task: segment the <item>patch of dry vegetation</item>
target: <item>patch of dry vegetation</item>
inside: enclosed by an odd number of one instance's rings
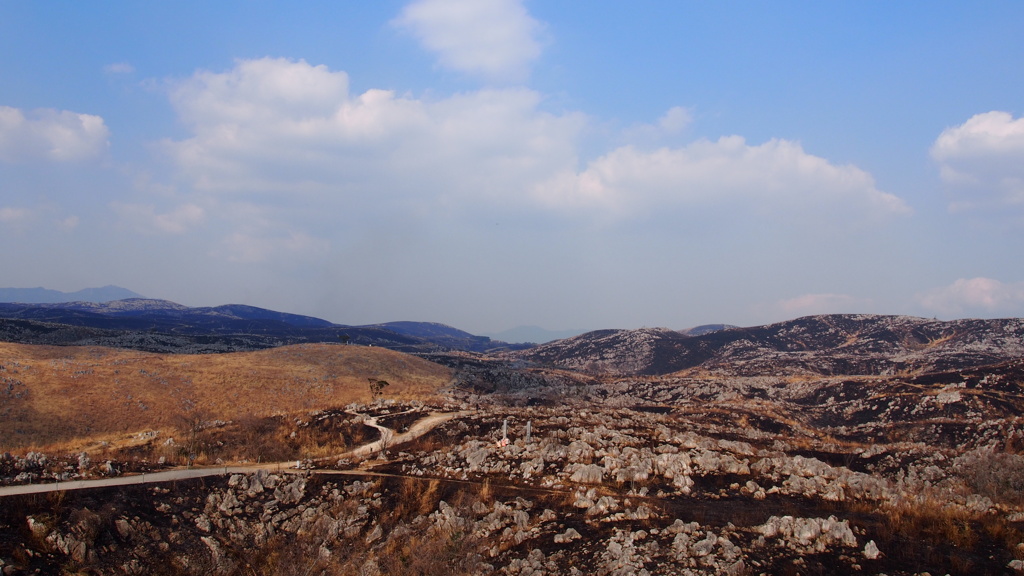
[[[124,441],[124,435],[146,430],[187,430],[189,421],[230,421],[317,410],[372,400],[367,379],[388,381],[387,397],[402,400],[432,400],[450,378],[449,369],[419,358],[382,348],[323,344],[290,346],[254,352],[208,355],[167,355],[97,347],[55,347],[0,343],[0,451],[40,447],[56,450],[75,449],[94,441]]]
[[[973,454],[966,460],[962,474],[968,483],[977,493],[990,498],[995,502],[1013,505],[1024,505],[1024,455],[987,450]]]

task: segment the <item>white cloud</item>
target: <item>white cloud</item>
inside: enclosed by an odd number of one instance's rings
[[[425,48],[437,54],[443,66],[456,70],[499,80],[522,80],[528,73],[530,63],[541,55],[542,44],[539,39],[543,26],[529,15],[521,0],[416,0],[405,7],[393,24],[415,36]]]
[[[1010,113],[993,111],[973,116],[962,125],[945,129],[931,148],[931,156],[939,163],[941,178],[957,193],[957,199],[952,203],[951,208],[960,209],[989,205],[1024,204],[1024,118],[1014,119]]]
[[[72,231],[78,227],[80,220],[78,216],[72,215],[57,221],[57,226],[61,229],[68,232]]]
[[[36,110],[27,115],[17,108],[0,106],[0,161],[13,162],[44,160],[59,162],[81,161],[99,156],[108,148],[109,132],[102,117],[93,115],[47,109]]]
[[[807,294],[778,302],[775,306],[789,318],[799,316],[838,313],[856,313],[872,307],[872,302],[867,299],[863,299],[844,294],[821,293],[819,294]]]
[[[113,203],[112,208],[130,225],[141,232],[148,233],[182,234],[203,222],[206,216],[205,210],[194,204],[183,204],[168,212],[157,213],[155,206],[148,205]]]
[[[73,231],[79,225],[79,217],[74,215],[61,218],[53,214],[56,207],[51,204],[42,204],[31,209],[6,207],[0,208],[0,227],[6,226],[15,231],[24,232],[41,233],[50,226],[65,232]]]
[[[364,228],[371,222],[425,222],[440,216],[478,222],[486,218],[550,217],[581,222],[644,218],[651,215],[703,214],[704,207],[716,210],[722,224],[741,227],[752,223],[732,217],[745,214],[776,228],[822,226],[910,212],[901,199],[877,189],[870,175],[857,167],[837,165],[805,152],[798,143],[778,139],[754,146],[735,136],[673,148],[645,150],[623,145],[579,168],[578,145],[588,121],[581,113],[552,114],[541,110],[542,95],[524,88],[485,89],[429,100],[373,89],[350,95],[347,74],[299,61],[266,58],[242,61],[223,73],[201,71],[173,86],[170,100],[192,136],[179,141],[163,141],[164,152],[173,159],[183,184],[176,189],[213,220],[227,222],[224,235],[238,234],[216,253],[222,257],[251,262],[287,251],[273,249],[295,230],[310,230],[310,238],[328,238],[333,230]],[[673,107],[651,128],[666,133],[685,129],[690,113]],[[130,212],[149,227],[177,232],[191,223],[175,219],[161,223],[151,208]],[[245,203],[263,223],[257,229],[235,214]],[[243,240],[266,237],[268,245],[246,252]]]
[[[637,145],[658,144],[664,142],[666,138],[679,135],[691,124],[693,118],[690,110],[677,106],[670,109],[654,123],[644,123],[631,126],[623,131],[624,140]]]
[[[429,201],[441,198],[501,199],[519,196],[528,184],[548,177],[576,161],[575,139],[586,121],[579,113],[559,116],[539,111],[540,95],[527,89],[480,90],[431,102],[397,95],[390,91],[370,90],[355,96],[349,95],[347,74],[297,61],[266,59],[240,62],[226,73],[200,72],[175,88],[171,102],[195,135],[185,140],[163,144],[187,181],[200,190],[221,193],[268,193],[285,196],[310,192],[355,202],[399,197],[412,201]]]
[[[994,279],[982,277],[976,277],[969,279],[958,279],[950,285],[932,290],[917,297],[918,301],[925,309],[947,316],[951,316],[974,312],[1019,314],[1024,308],[1024,282],[1012,283],[1004,283]]]
[[[103,69],[106,74],[132,74],[136,69],[130,63],[124,62],[119,62],[106,65]]]
[[[667,134],[676,134],[680,132],[692,122],[692,116],[689,110],[678,106],[669,109],[659,120],[657,126],[661,131]]]
[[[315,127],[307,122],[328,117],[338,111],[338,106],[348,96],[348,76],[343,72],[331,72],[324,65],[312,66],[303,60],[293,61],[286,59],[263,58],[254,60],[238,60],[234,69],[224,73],[200,71],[187,81],[178,84],[172,94],[172,102],[184,122],[199,130],[219,130],[232,126],[245,126],[267,121],[278,122],[286,118],[293,122],[292,128],[297,136],[308,136]]]
[[[5,207],[0,209],[0,223],[5,224],[18,224],[27,220],[31,213],[25,209]]]
[[[620,217],[657,210],[722,204],[736,206],[752,205],[769,210],[814,213],[820,209],[830,211],[843,210],[845,216],[870,218],[911,212],[909,207],[898,197],[878,190],[869,174],[854,166],[836,166],[822,158],[807,154],[798,143],[782,140],[772,140],[760,145],[748,145],[742,137],[732,136],[713,141],[701,140],[684,147],[642,151],[630,146],[621,147],[593,161],[582,172],[568,171],[536,187],[533,192],[537,199],[551,206],[569,209],[597,209]]]

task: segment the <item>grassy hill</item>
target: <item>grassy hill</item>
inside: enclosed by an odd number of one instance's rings
[[[32,446],[75,446],[87,441],[120,437],[142,431],[181,426],[189,420],[229,420],[315,410],[371,400],[367,378],[387,380],[386,397],[407,400],[429,400],[450,380],[449,369],[409,355],[377,347],[307,344],[250,352],[203,355],[168,355],[98,347],[57,347],[0,343],[0,452]]]

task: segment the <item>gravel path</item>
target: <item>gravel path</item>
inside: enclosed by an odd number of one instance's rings
[[[298,472],[293,461],[244,466],[222,466],[171,470],[153,473],[91,480],[77,480],[73,481],[0,487],[0,497],[5,496],[130,485],[158,483],[220,475],[240,473],[251,473],[261,470],[280,472]],[[379,440],[358,447],[348,452],[320,460],[335,460],[353,457],[364,457],[390,447],[416,439],[444,423],[453,419],[467,415],[468,411],[454,413],[433,413],[415,422],[406,432],[398,434],[393,430],[378,424],[376,418],[368,418],[365,424],[378,429],[381,435]],[[316,469],[302,472],[317,473]],[[345,471],[332,471],[336,473]]]

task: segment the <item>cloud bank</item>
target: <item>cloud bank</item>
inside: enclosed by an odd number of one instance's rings
[[[1024,204],[1024,118],[1015,119],[1007,112],[993,111],[975,115],[962,124],[944,130],[931,148],[931,156],[939,164],[941,178],[956,193],[956,199],[950,207],[955,210],[977,207]]]
[[[227,73],[200,72],[179,85],[172,94],[173,105],[195,136],[183,141],[165,141],[165,148],[175,160],[183,177],[198,189],[218,193],[267,193],[286,196],[310,191],[329,198],[354,200],[371,193],[376,203],[400,196],[410,200],[438,200],[441,196],[466,199],[502,198],[518,194],[525,184],[550,175],[575,160],[575,141],[586,120],[579,114],[556,115],[540,111],[541,95],[526,89],[480,90],[431,101],[399,96],[388,90],[371,90],[351,96],[346,73],[282,58],[241,61]]]
[[[960,278],[948,286],[938,288],[918,296],[919,303],[926,309],[944,316],[958,316],[966,313],[997,314],[1020,314],[1024,309],[1024,282],[1006,283],[990,278],[977,277],[969,279]]]
[[[648,125],[631,126],[601,142],[584,140],[607,132],[581,111],[548,111],[543,94],[521,87],[485,88],[429,98],[374,88],[353,93],[348,73],[301,60],[263,58],[237,61],[225,70],[202,70],[169,84],[168,97],[187,135],[158,145],[175,170],[173,180],[113,207],[127,227],[144,234],[173,236],[204,247],[210,261],[245,270],[278,270],[344,285],[348,277],[371,278],[391,291],[346,296],[345,305],[372,307],[380,297],[392,302],[419,302],[427,291],[440,300],[472,287],[486,294],[495,282],[516,295],[524,311],[536,305],[527,296],[547,286],[561,297],[600,289],[605,298],[618,299],[630,278],[652,273],[663,286],[686,284],[693,274],[708,278],[711,285],[736,284],[749,274],[763,274],[785,262],[839,260],[850,254],[844,231],[886,231],[885,223],[912,211],[902,199],[879,189],[869,172],[812,154],[798,142],[778,138],[754,144],[741,136],[694,140],[682,145],[654,147],[651,143],[676,141],[688,130],[691,114],[684,107],[671,107]],[[858,306],[860,299],[821,293],[781,305],[794,313],[830,312],[829,306]],[[577,323],[582,322],[601,296],[578,302]],[[768,279],[770,299],[801,292],[779,289],[780,279]],[[423,278],[432,277],[444,270],[433,289],[423,289]],[[340,297],[333,294],[313,296],[326,301]],[[721,262],[733,263],[723,276]]]
[[[20,109],[0,105],[0,161],[13,163],[34,161],[73,162],[91,159],[102,155],[108,148],[109,131],[102,117],[63,110],[41,109],[26,114]]]
[[[807,154],[798,143],[775,139],[759,145],[748,145],[743,137],[732,136],[713,141],[701,140],[684,147],[643,151],[630,146],[621,147],[591,162],[584,171],[563,173],[533,189],[536,199],[550,206],[564,208],[598,208],[610,214],[625,215],[668,209],[688,210],[696,207],[722,204],[778,212],[834,212],[840,207],[854,210],[846,216],[871,217],[910,213],[909,207],[898,197],[878,190],[869,174],[853,166],[836,166],[822,158]]]
[[[380,205],[418,210],[489,210],[510,208],[576,218],[629,219],[656,212],[688,211],[701,206],[727,206],[770,215],[807,214],[840,219],[881,217],[911,212],[902,199],[877,189],[870,174],[854,166],[841,166],[805,152],[799,143],[777,139],[753,146],[738,136],[696,141],[684,147],[644,150],[628,145],[612,150],[579,168],[579,140],[589,120],[581,113],[555,114],[541,110],[542,95],[524,88],[484,89],[430,101],[378,89],[350,95],[347,74],[301,61],[267,58],[240,61],[229,72],[200,72],[176,85],[170,98],[193,137],[163,143],[185,181],[195,189],[224,197],[259,198],[267,202],[308,197],[327,206],[343,205],[356,209]],[[681,131],[690,117],[683,108],[672,108],[657,123],[662,131]]]

